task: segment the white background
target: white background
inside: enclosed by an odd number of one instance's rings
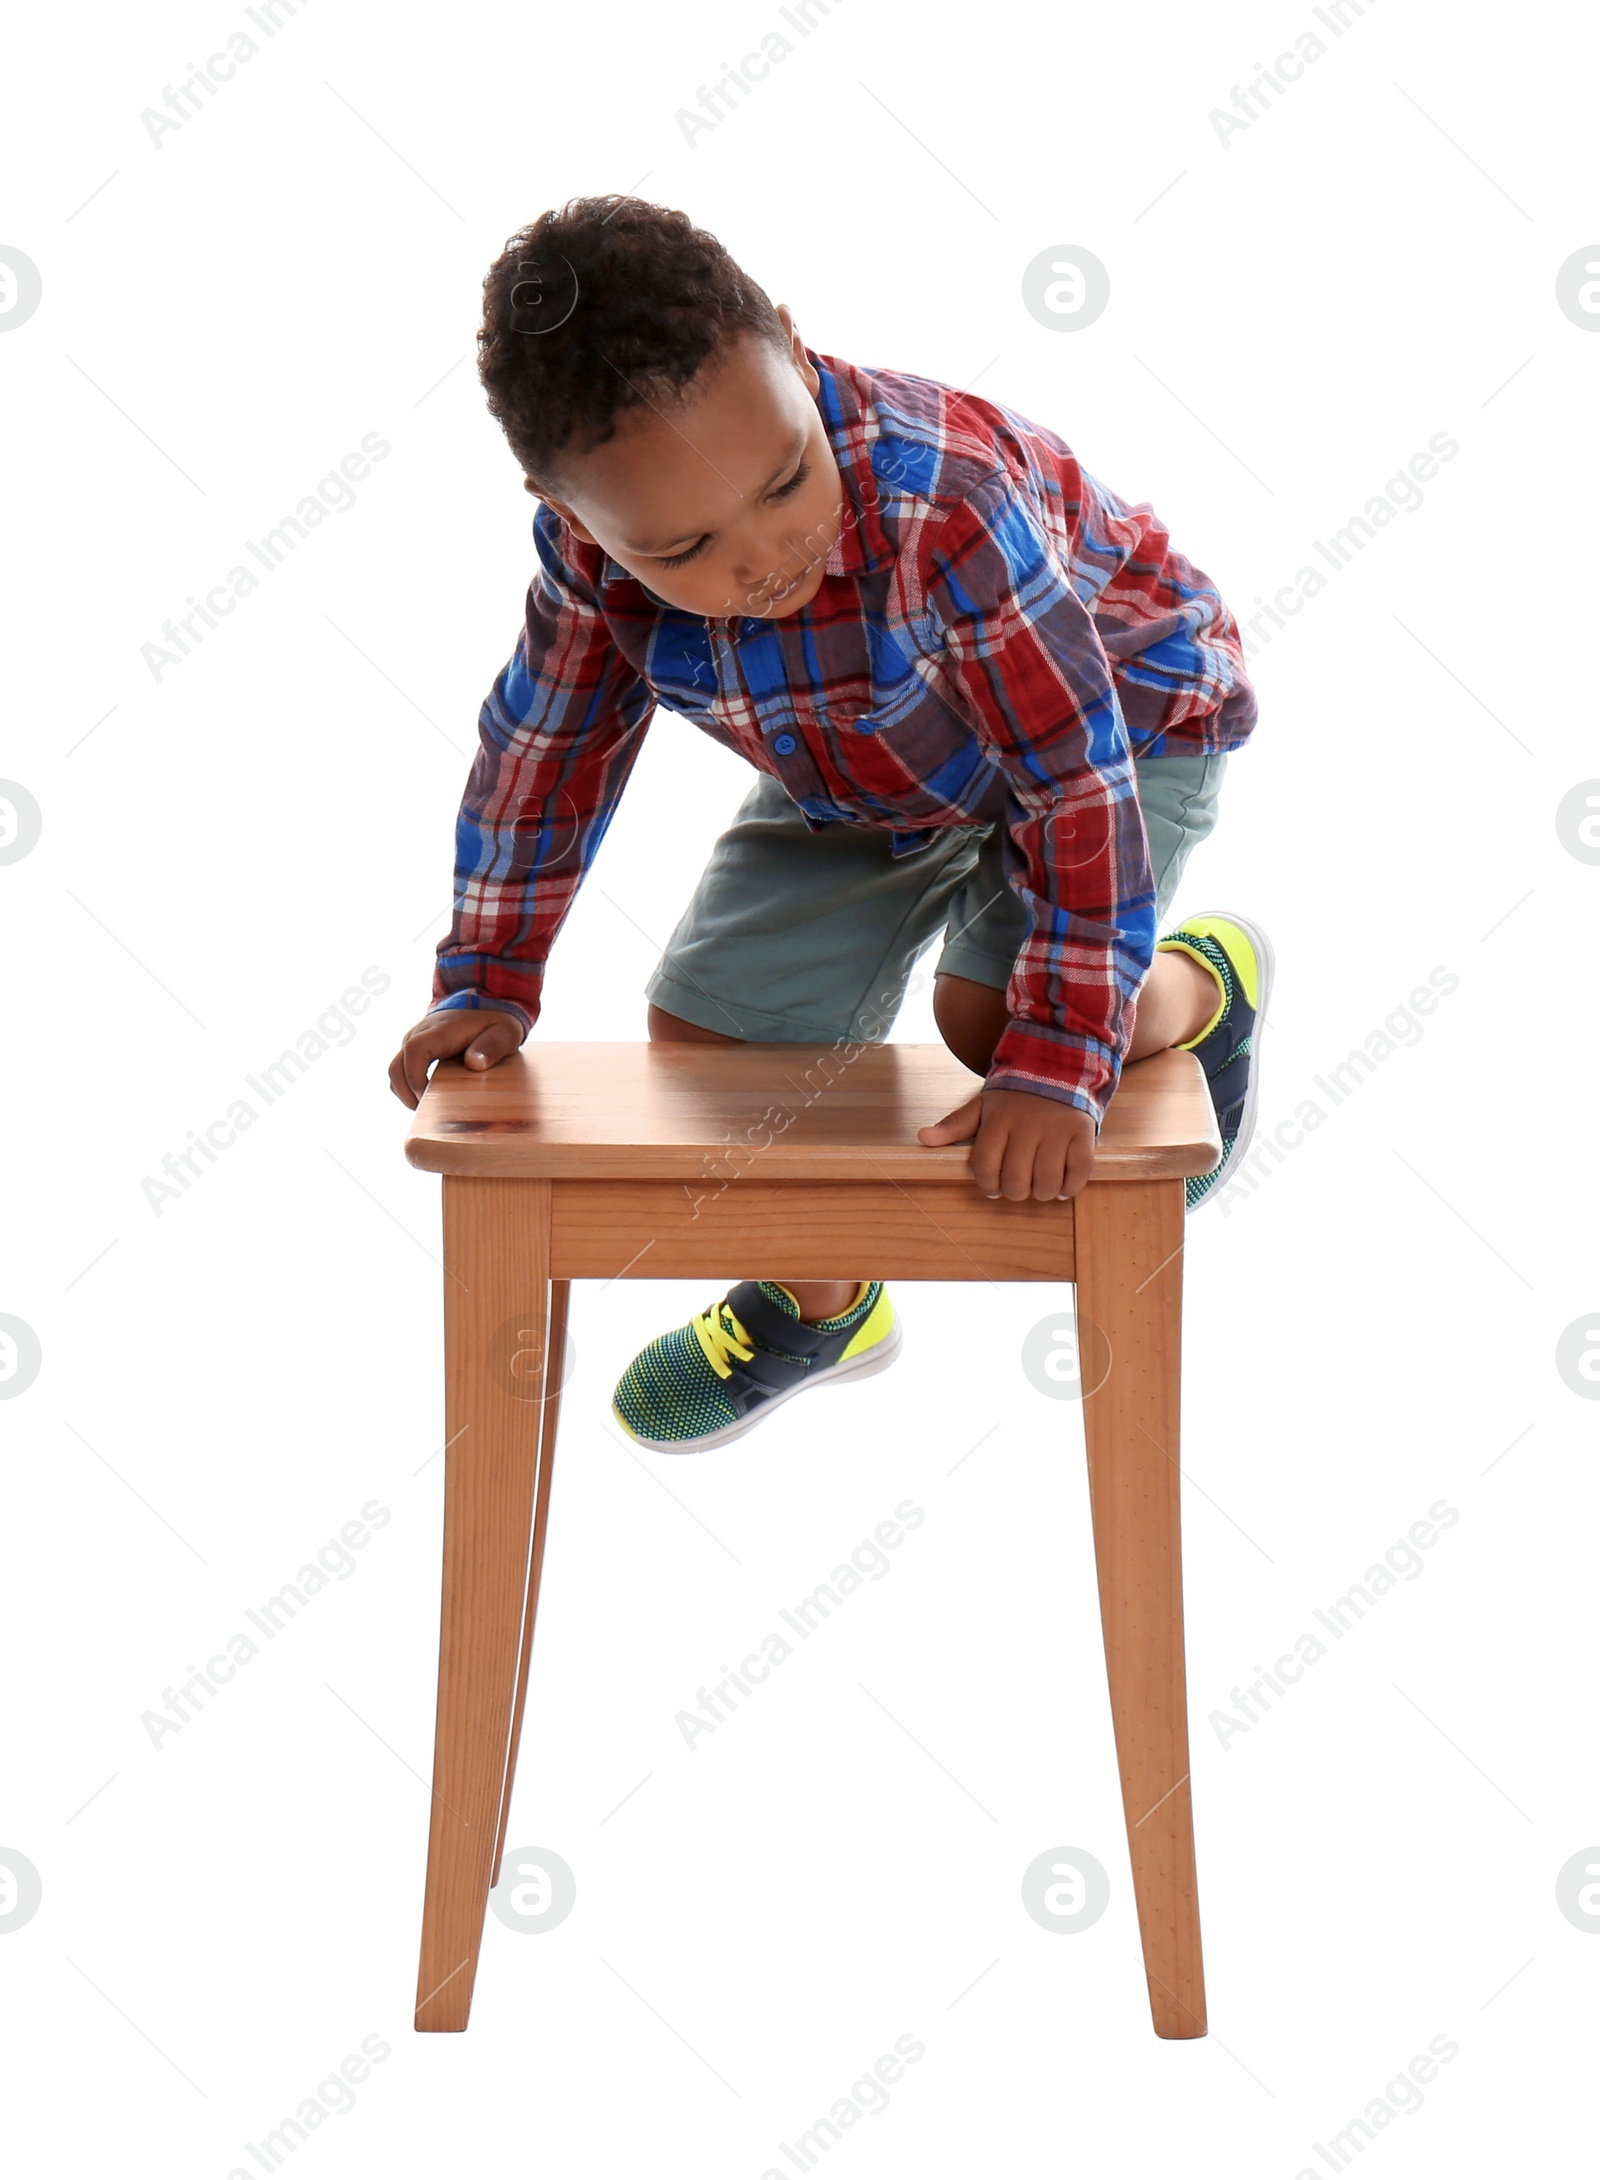
[[[1591,36],[1570,13],[1372,5],[1337,39],[1302,5],[1027,15],[843,0],[721,124],[687,144],[674,112],[781,20],[776,7],[398,10],[313,0],[158,148],[140,114],[248,19],[234,5],[23,13],[10,32],[4,241],[39,266],[41,307],[4,337],[8,776],[39,802],[41,842],[0,874],[10,985],[1,1307],[38,1335],[44,1366],[4,1415],[5,1723],[0,1845],[42,1873],[40,1911],[0,1940],[7,2127],[19,2171],[225,2177],[368,2036],[389,2056],[286,2160],[297,2173],[762,2173],[903,2035],[925,2054],[824,2158],[831,2171],[1296,2174],[1437,2035],[1460,2052],[1357,2160],[1387,2174],[1538,2169],[1593,2131],[1585,2084],[1600,1937],[1558,1912],[1556,1871],[1600,1837],[1593,1703],[1594,1409],[1557,1374],[1557,1338],[1600,1304],[1590,1140],[1595,868],[1562,847],[1556,805],[1593,773],[1594,333],[1557,309],[1556,270],[1595,238]],[[1280,961],[1261,1120],[1272,1130],[1438,966],[1460,982],[1425,1025],[1236,1204],[1196,1220],[1187,1256],[1185,1545],[1194,1789],[1213,2035],[1164,2045],[1148,2024],[1104,1683],[1077,1409],[1024,1378],[1022,1337],[1068,1290],[906,1287],[904,1361],[858,1392],[792,1406],[737,1448],[679,1465],[635,1455],[608,1426],[609,1389],[638,1345],[710,1298],[683,1283],[580,1288],[512,1841],[554,1849],[577,1875],[576,1909],[545,1936],[489,1924],[469,2033],[410,2033],[431,1755],[442,1474],[438,1180],[408,1168],[386,1063],[426,1000],[477,711],[519,628],[533,513],[471,367],[481,277],[509,232],[573,193],[635,188],[709,225],[823,352],[968,383],[1059,429],[1094,474],[1157,511],[1243,614],[1443,431],[1460,454],[1254,662],[1263,713],[1176,909],[1237,906],[1271,931]],[[639,1038],[645,977],[748,774],[663,714],[554,964],[540,1037]],[[927,1518],[836,1618],[691,1754],[674,1717],[907,1497]],[[371,432],[391,445],[356,496],[159,682],[140,651]],[[391,1518],[303,1615],[158,1750],[140,1719],[371,1500]],[[1272,1713],[1222,1745],[1212,1715],[1441,1498],[1460,1519]],[[142,1186],[370,966],[390,983],[354,1031],[158,1216]],[[1047,1933],[1022,1911],[1023,1867],[1070,1844],[1109,1869],[1111,1906],[1087,1932]],[[1070,242],[1110,269],[1111,306],[1081,332],[1038,325],[1020,300],[1028,261]],[[1307,27],[1328,47],[1276,107],[1222,144],[1209,112]],[[895,1034],[934,1035],[924,991]]]

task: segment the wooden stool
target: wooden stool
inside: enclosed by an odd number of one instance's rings
[[[1185,1176],[1210,1170],[1222,1155],[1210,1098],[1193,1055],[1171,1050],[1126,1069],[1101,1129],[1092,1179],[1072,1203],[988,1202],[972,1184],[968,1145],[926,1149],[914,1132],[972,1095],[978,1081],[941,1047],[543,1043],[538,1040],[482,1075],[453,1060],[438,1065],[406,1138],[411,1163],[443,1174],[446,1446],[443,1588],[433,1795],[415,2027],[425,2031],[466,2028],[487,1902],[504,1846],[542,1566],[570,1280],[628,1277],[1033,1281],[1076,1281],[1093,1534],[1122,1795],[1153,2022],[1160,2037],[1199,2037],[1206,2027],[1189,1781],[1179,1527],[1180,1318]]]

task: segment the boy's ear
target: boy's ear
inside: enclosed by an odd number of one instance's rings
[[[593,534],[572,511],[562,504],[553,500],[545,502],[559,515],[580,541],[592,545],[597,545],[598,541]]]
[[[789,339],[791,357],[810,393],[816,395],[820,382],[805,352],[805,346],[790,307],[780,303],[776,308],[777,315]]]
[[[559,516],[582,542],[594,545],[598,542],[571,509],[542,490],[534,480],[524,476],[524,490],[539,498]]]

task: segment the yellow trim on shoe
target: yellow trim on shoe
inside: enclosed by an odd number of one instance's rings
[[[1248,1003],[1253,1010],[1259,1008],[1260,964],[1255,947],[1246,932],[1231,919],[1218,915],[1200,915],[1187,920],[1179,929],[1212,938],[1223,947]]]
[[[1220,916],[1202,916],[1190,920],[1188,927],[1213,938],[1224,948],[1232,968],[1242,987],[1246,1000],[1253,1010],[1260,1007],[1260,962],[1255,945],[1239,924]]]
[[[895,1312],[886,1285],[881,1290],[877,1301],[837,1360],[843,1362],[881,1343],[893,1329],[896,1321]]]

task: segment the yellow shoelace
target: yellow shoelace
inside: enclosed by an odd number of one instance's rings
[[[732,1375],[732,1358],[746,1363],[752,1359],[754,1348],[745,1329],[724,1300],[712,1305],[691,1321],[691,1328],[710,1365],[720,1378],[726,1379]]]

